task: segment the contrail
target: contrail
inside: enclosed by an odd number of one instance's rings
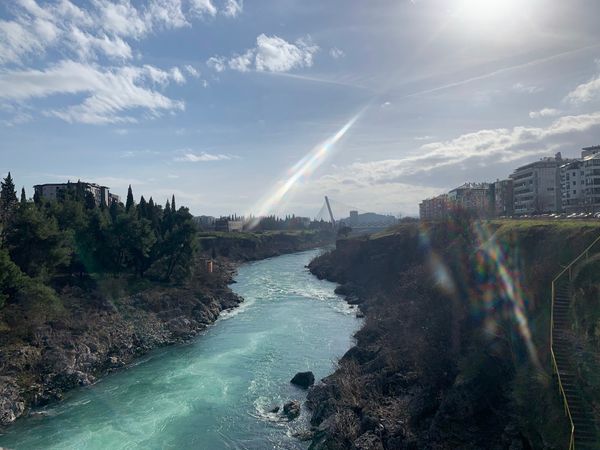
[[[462,86],[477,81],[494,77],[501,74],[524,68],[533,66],[564,57],[576,53],[591,49],[600,47],[600,44],[594,44],[589,46],[579,48],[566,51],[513,66],[502,68],[492,72],[478,76],[432,88],[405,95],[403,98],[409,98],[425,94],[437,92],[455,87]]]

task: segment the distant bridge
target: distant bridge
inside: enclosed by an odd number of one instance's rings
[[[384,229],[396,223],[397,219],[390,215],[383,215],[369,212],[333,199],[325,195],[323,204],[315,219],[331,223],[333,227],[337,227],[342,223],[347,225],[357,232],[371,232]]]

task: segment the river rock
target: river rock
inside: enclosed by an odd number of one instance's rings
[[[284,404],[283,409],[283,413],[290,421],[296,419],[300,414],[301,410],[301,406],[300,402],[296,400],[292,400]]]
[[[295,375],[290,382],[293,384],[298,386],[304,389],[308,389],[310,386],[314,385],[315,379],[314,374],[310,371],[305,372],[300,372]]]

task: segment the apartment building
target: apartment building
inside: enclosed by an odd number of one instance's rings
[[[560,167],[570,161],[562,159],[561,153],[557,153],[554,158],[549,157],[517,168],[510,176],[513,181],[514,209],[514,214],[519,215],[549,213],[560,212],[562,206],[560,172]]]
[[[494,203],[492,187],[490,183],[466,183],[448,192],[448,198],[451,204],[456,207],[474,212],[481,217],[487,217],[493,214],[493,207]]]
[[[493,184],[494,202],[494,210],[495,216],[512,216],[514,212],[513,179],[506,179],[504,180],[498,180]]]
[[[561,203],[562,211],[568,213],[580,212],[585,209],[585,199],[586,187],[584,165],[583,160],[575,160],[561,166],[560,171]]]
[[[65,183],[51,183],[36,185],[34,186],[34,190],[41,198],[53,201],[58,200],[69,191],[75,192],[79,190],[82,192],[89,192],[93,195],[96,205],[99,206],[102,204],[109,205],[113,202],[120,202],[120,197],[109,192],[109,187],[97,185],[99,184],[77,181],[79,182],[73,183],[69,182]]]
[[[443,194],[433,198],[423,200],[419,205],[419,211],[420,219],[428,221],[441,220],[447,217],[450,210],[450,205],[447,193]]]

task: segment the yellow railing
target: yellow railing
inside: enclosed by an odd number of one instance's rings
[[[572,279],[574,270],[577,264],[588,260],[590,252],[594,246],[600,242],[600,237],[598,237],[578,256],[555,277],[552,282],[551,324],[550,329],[550,347],[553,370],[556,373],[560,392],[563,402],[566,414],[571,427],[570,437],[569,450],[575,450],[575,444],[574,439],[575,431],[575,427],[562,381],[558,368],[554,351],[554,308],[556,297],[556,286],[559,280],[564,276],[568,276],[569,283]]]

